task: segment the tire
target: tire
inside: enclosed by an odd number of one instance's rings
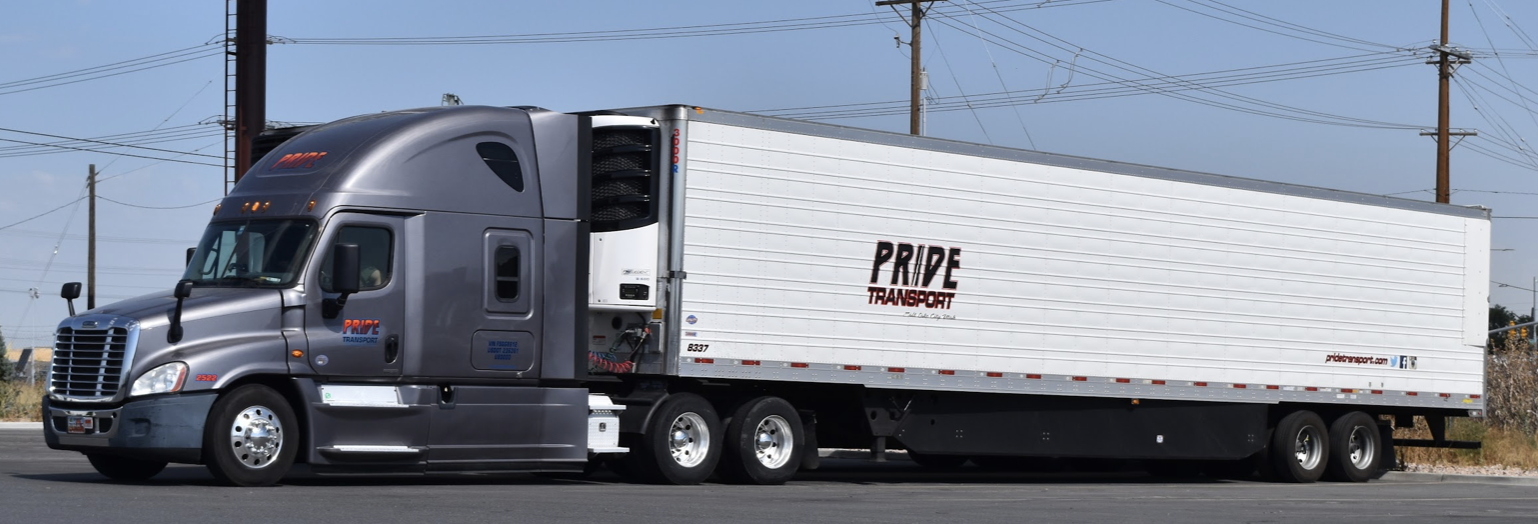
[[[296,419],[286,399],[267,386],[252,384],[237,388],[221,396],[212,407],[205,429],[203,457],[208,469],[218,481],[229,485],[250,487],[276,484],[291,469],[297,450],[300,433]]]
[[[969,458],[965,455],[931,454],[912,451],[910,450],[907,455],[913,462],[926,469],[937,471],[946,471],[959,469],[968,462]]]
[[[1271,436],[1270,446],[1271,473],[1277,481],[1296,483],[1311,483],[1317,481],[1324,473],[1329,462],[1329,434],[1321,418],[1311,411],[1299,410],[1284,417],[1277,425]]]
[[[740,405],[726,423],[725,442],[718,471],[725,481],[742,484],[771,485],[784,484],[794,476],[801,464],[801,455],[806,449],[803,429],[799,415],[792,405],[780,398],[767,396],[753,399]]]
[[[110,479],[118,481],[141,481],[146,480],[158,474],[167,466],[166,462],[142,460],[103,454],[87,454],[87,458],[96,471]]]
[[[1332,480],[1350,482],[1364,482],[1370,479],[1377,473],[1384,450],[1377,422],[1370,416],[1360,411],[1346,414],[1338,418],[1330,425],[1329,438],[1331,444],[1327,475]]]
[[[710,476],[720,459],[723,428],[719,418],[711,405],[700,396],[690,393],[670,395],[653,413],[645,433],[639,437],[639,446],[631,448],[622,471],[644,482],[659,484],[686,485],[700,484]]]

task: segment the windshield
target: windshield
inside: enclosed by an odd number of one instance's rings
[[[199,286],[232,287],[283,286],[293,283],[302,269],[303,262],[312,247],[315,227],[312,221],[296,219],[265,219],[255,220],[211,223],[206,230],[183,277]]]

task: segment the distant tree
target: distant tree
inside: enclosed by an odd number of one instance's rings
[[[1519,324],[1530,322],[1534,319],[1528,314],[1518,315],[1502,305],[1494,305],[1489,308],[1488,319],[1488,329],[1493,330],[1508,326],[1514,323]],[[1493,349],[1497,347],[1505,347],[1508,338],[1520,339],[1523,333],[1521,329],[1499,333],[1488,338],[1487,349]],[[1538,326],[1533,326],[1527,329],[1531,330]]]
[[[0,334],[0,382],[12,380],[13,366],[9,358],[8,350],[6,344],[3,334]]]

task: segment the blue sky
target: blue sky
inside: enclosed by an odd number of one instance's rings
[[[930,136],[1425,200],[1434,198],[1434,143],[1416,131],[1435,126],[1436,76],[1424,49],[1438,37],[1440,2],[1433,0],[1288,1],[1218,0],[969,1],[942,2],[926,27],[923,51],[938,109],[927,117]],[[268,119],[283,122],[322,122],[367,112],[437,105],[443,93],[455,93],[468,104],[531,105],[569,111],[674,103],[747,111],[888,102],[883,105],[775,112],[825,118],[832,109],[898,108],[880,116],[833,118],[830,123],[894,131],[907,130],[908,50],[892,38],[908,39],[906,27],[891,10],[866,1],[721,2],[297,1],[270,0],[268,33],[283,42],[269,46]],[[80,198],[89,163],[102,170],[98,209],[98,304],[170,288],[223,188],[220,165],[224,147],[216,121],[222,114],[224,62],[216,43],[224,31],[224,4],[210,1],[105,2],[10,2],[0,18],[0,201],[0,328],[13,347],[47,344],[53,325],[68,312],[57,294],[60,282],[85,280],[86,207]],[[1538,135],[1538,41],[1538,5],[1512,0],[1454,0],[1450,43],[1476,52],[1453,91],[1453,126],[1481,132],[1453,152],[1453,204],[1490,206],[1496,216],[1538,216],[1538,155],[1517,149]],[[1538,266],[1538,220],[1500,219],[1494,225],[1493,280],[1525,289],[1491,286],[1493,301],[1526,312]],[[165,140],[105,151],[17,149],[26,143],[102,137],[157,130]],[[480,45],[327,45],[333,39],[475,36],[497,36]],[[103,73],[47,78],[158,55],[186,61],[134,62]],[[622,29],[685,28],[659,31],[675,38],[611,39]],[[564,34],[560,42],[507,43],[532,34]],[[1162,85],[1179,91],[1150,94],[1151,77],[1181,75]]]

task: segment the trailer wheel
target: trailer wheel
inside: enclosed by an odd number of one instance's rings
[[[700,396],[690,393],[670,395],[653,413],[647,430],[640,438],[640,445],[631,449],[623,469],[637,475],[641,480],[661,484],[688,485],[697,484],[707,479],[720,459],[721,422],[711,405]]]
[[[724,479],[734,483],[768,485],[782,484],[790,480],[798,470],[801,463],[801,454],[805,452],[803,427],[798,413],[786,400],[767,396],[749,400],[738,407],[726,424],[726,439],[719,471]]]
[[[279,394],[267,386],[252,384],[240,387],[224,395],[213,405],[205,430],[203,454],[209,471],[221,482],[237,486],[265,486],[278,482],[292,466],[297,449],[298,429],[295,417],[286,400]]]
[[[1272,472],[1276,479],[1283,482],[1304,483],[1314,482],[1322,476],[1329,461],[1329,439],[1322,419],[1312,411],[1300,410],[1285,416],[1277,425],[1271,436],[1270,449]]]
[[[1330,426],[1329,438],[1331,446],[1327,473],[1332,480],[1352,482],[1366,482],[1377,472],[1382,453],[1381,437],[1376,421],[1365,413],[1357,411],[1349,413],[1338,418]]]
[[[140,481],[148,479],[158,474],[167,466],[166,462],[136,459],[104,454],[86,454],[87,458],[95,470],[110,479],[120,481]]]

